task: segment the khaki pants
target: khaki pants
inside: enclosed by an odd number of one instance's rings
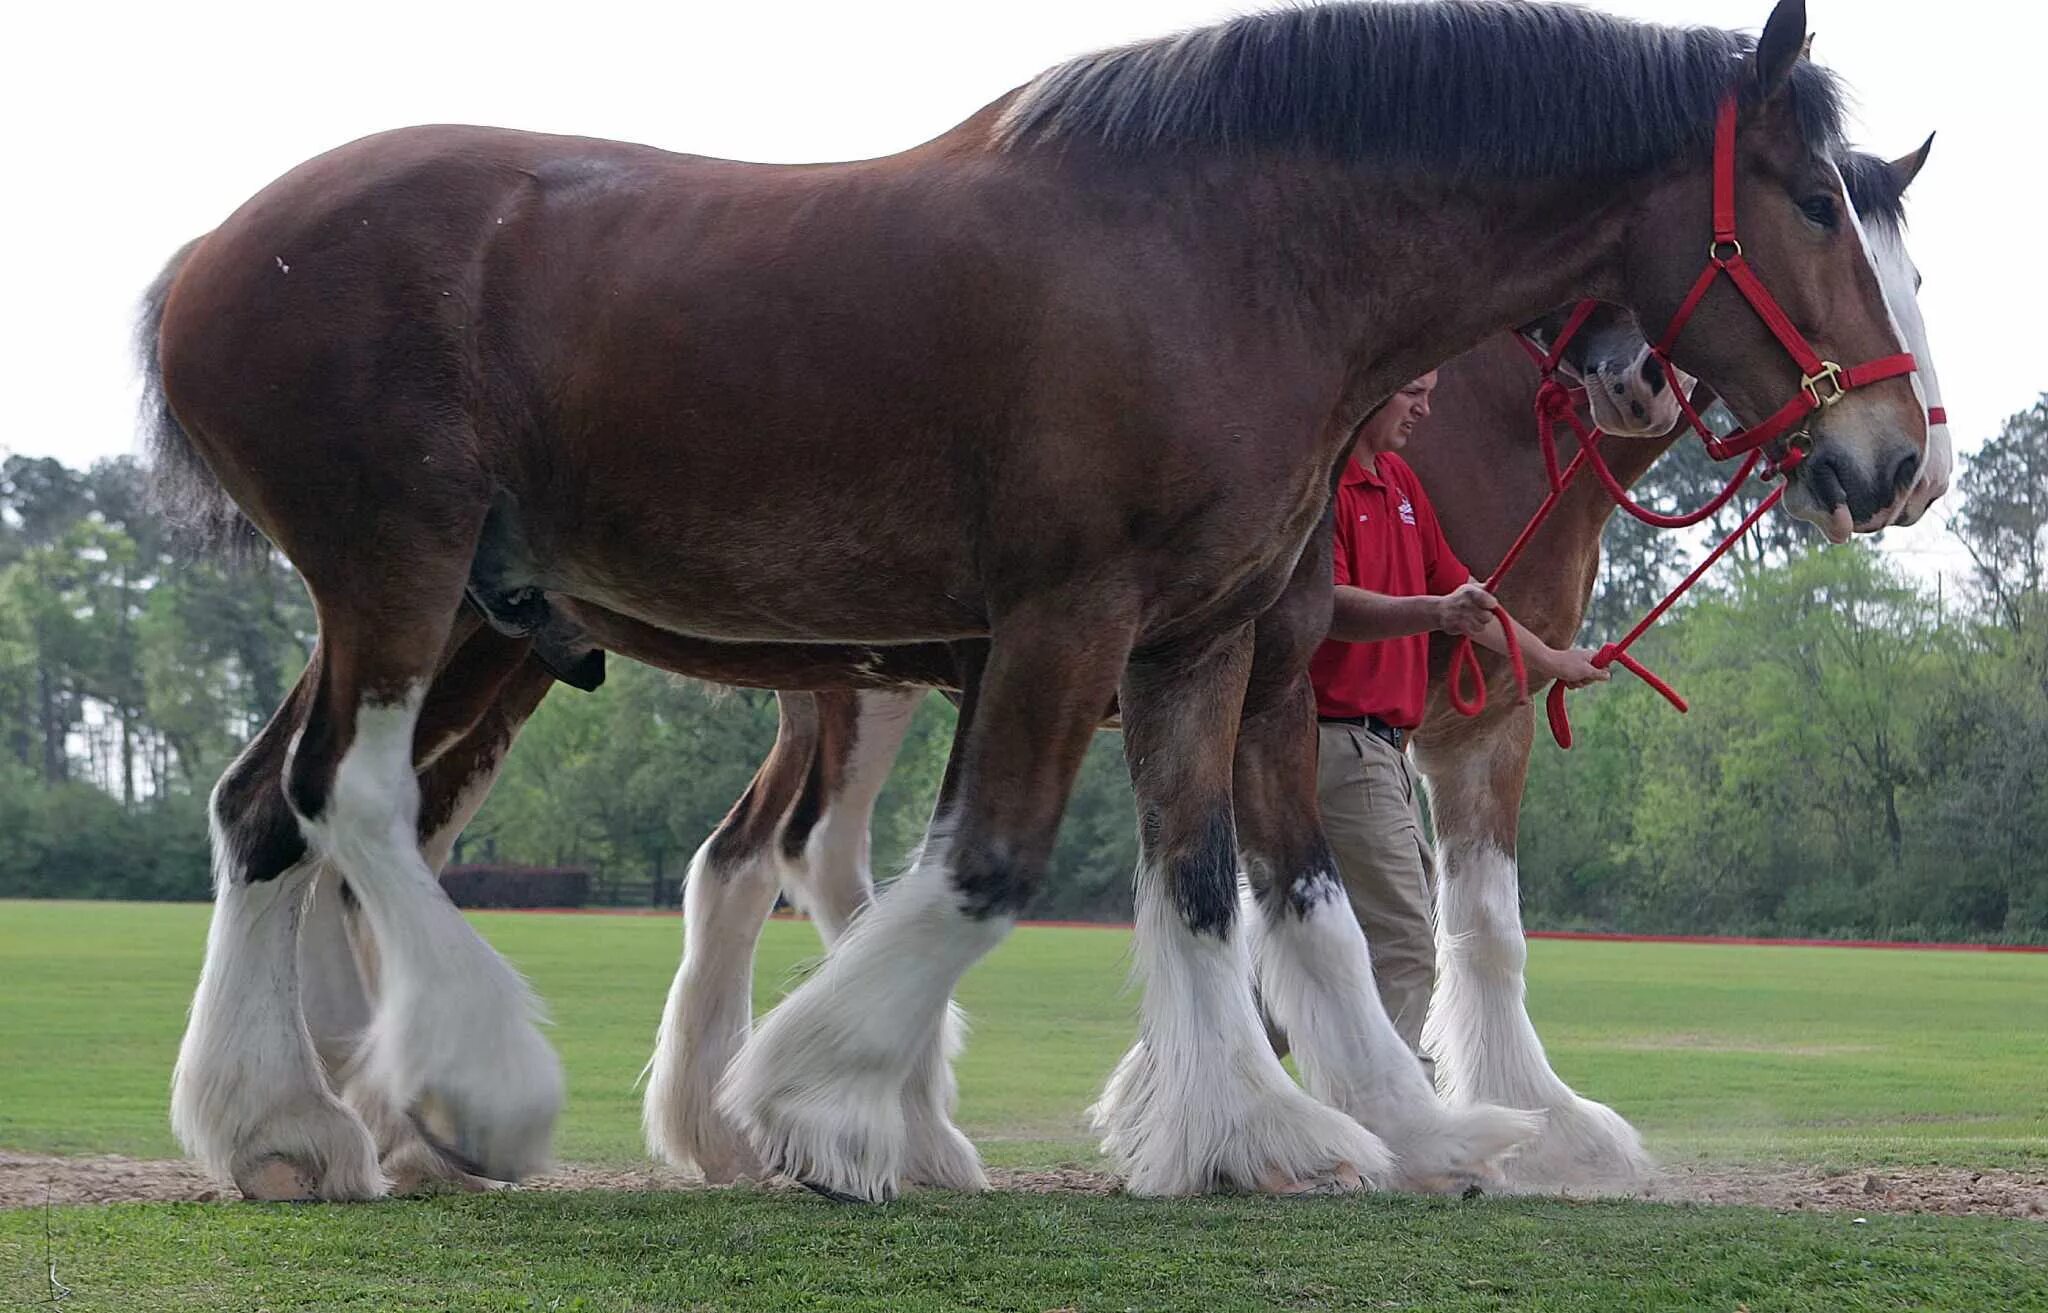
[[[1368,938],[1374,976],[1383,1004],[1398,1034],[1420,1056],[1421,1034],[1435,978],[1436,949],[1434,931],[1435,869],[1421,829],[1415,778],[1406,755],[1364,728],[1324,723],[1319,726],[1318,799],[1325,827],[1353,908]],[[1434,1078],[1433,1065],[1424,1057],[1424,1069]]]

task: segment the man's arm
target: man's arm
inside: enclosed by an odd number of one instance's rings
[[[1429,595],[1405,597],[1387,595],[1340,583],[1334,590],[1334,606],[1329,638],[1344,642],[1373,642],[1429,632],[1442,627],[1444,598]]]
[[[1467,582],[1449,594],[1393,597],[1345,585],[1336,587],[1330,638],[1347,642],[1370,642],[1434,631],[1471,637],[1479,644],[1504,655],[1507,645],[1493,613],[1497,601],[1477,583]],[[1573,689],[1611,678],[1609,669],[1593,666],[1593,649],[1554,649],[1510,615],[1526,669],[1534,682],[1556,680]]]
[[[1610,669],[1593,665],[1594,650],[1578,648],[1557,649],[1550,646],[1510,615],[1507,620],[1513,629],[1532,683],[1554,680],[1574,689],[1610,679]],[[1482,627],[1468,632],[1475,642],[1496,652],[1506,654],[1506,643],[1498,622],[1489,612]],[[1489,608],[1493,599],[1475,584],[1466,584],[1459,592],[1471,591],[1485,598]]]

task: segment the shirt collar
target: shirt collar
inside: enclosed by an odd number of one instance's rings
[[[1365,465],[1354,454],[1348,464],[1341,481],[1344,486],[1360,485],[1383,489],[1387,486],[1383,476]]]

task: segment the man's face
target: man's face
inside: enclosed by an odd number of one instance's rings
[[[1407,384],[1395,394],[1369,423],[1362,435],[1362,445],[1375,452],[1392,452],[1405,446],[1416,425],[1430,414],[1430,401],[1437,382],[1437,371],[1431,371]]]

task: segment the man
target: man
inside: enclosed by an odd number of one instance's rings
[[[1419,1040],[1435,976],[1433,863],[1423,839],[1406,743],[1425,713],[1430,633],[1464,634],[1497,651],[1505,650],[1493,598],[1475,582],[1446,542],[1418,478],[1397,453],[1429,410],[1437,375],[1432,371],[1407,385],[1364,422],[1335,496],[1335,604],[1330,634],[1312,659],[1311,672],[1320,720],[1318,783],[1320,807],[1346,889],[1367,936],[1377,987],[1398,1034],[1420,1055]],[[1556,680],[1576,688],[1608,677],[1586,649],[1554,650],[1517,623],[1515,629],[1531,683]]]

